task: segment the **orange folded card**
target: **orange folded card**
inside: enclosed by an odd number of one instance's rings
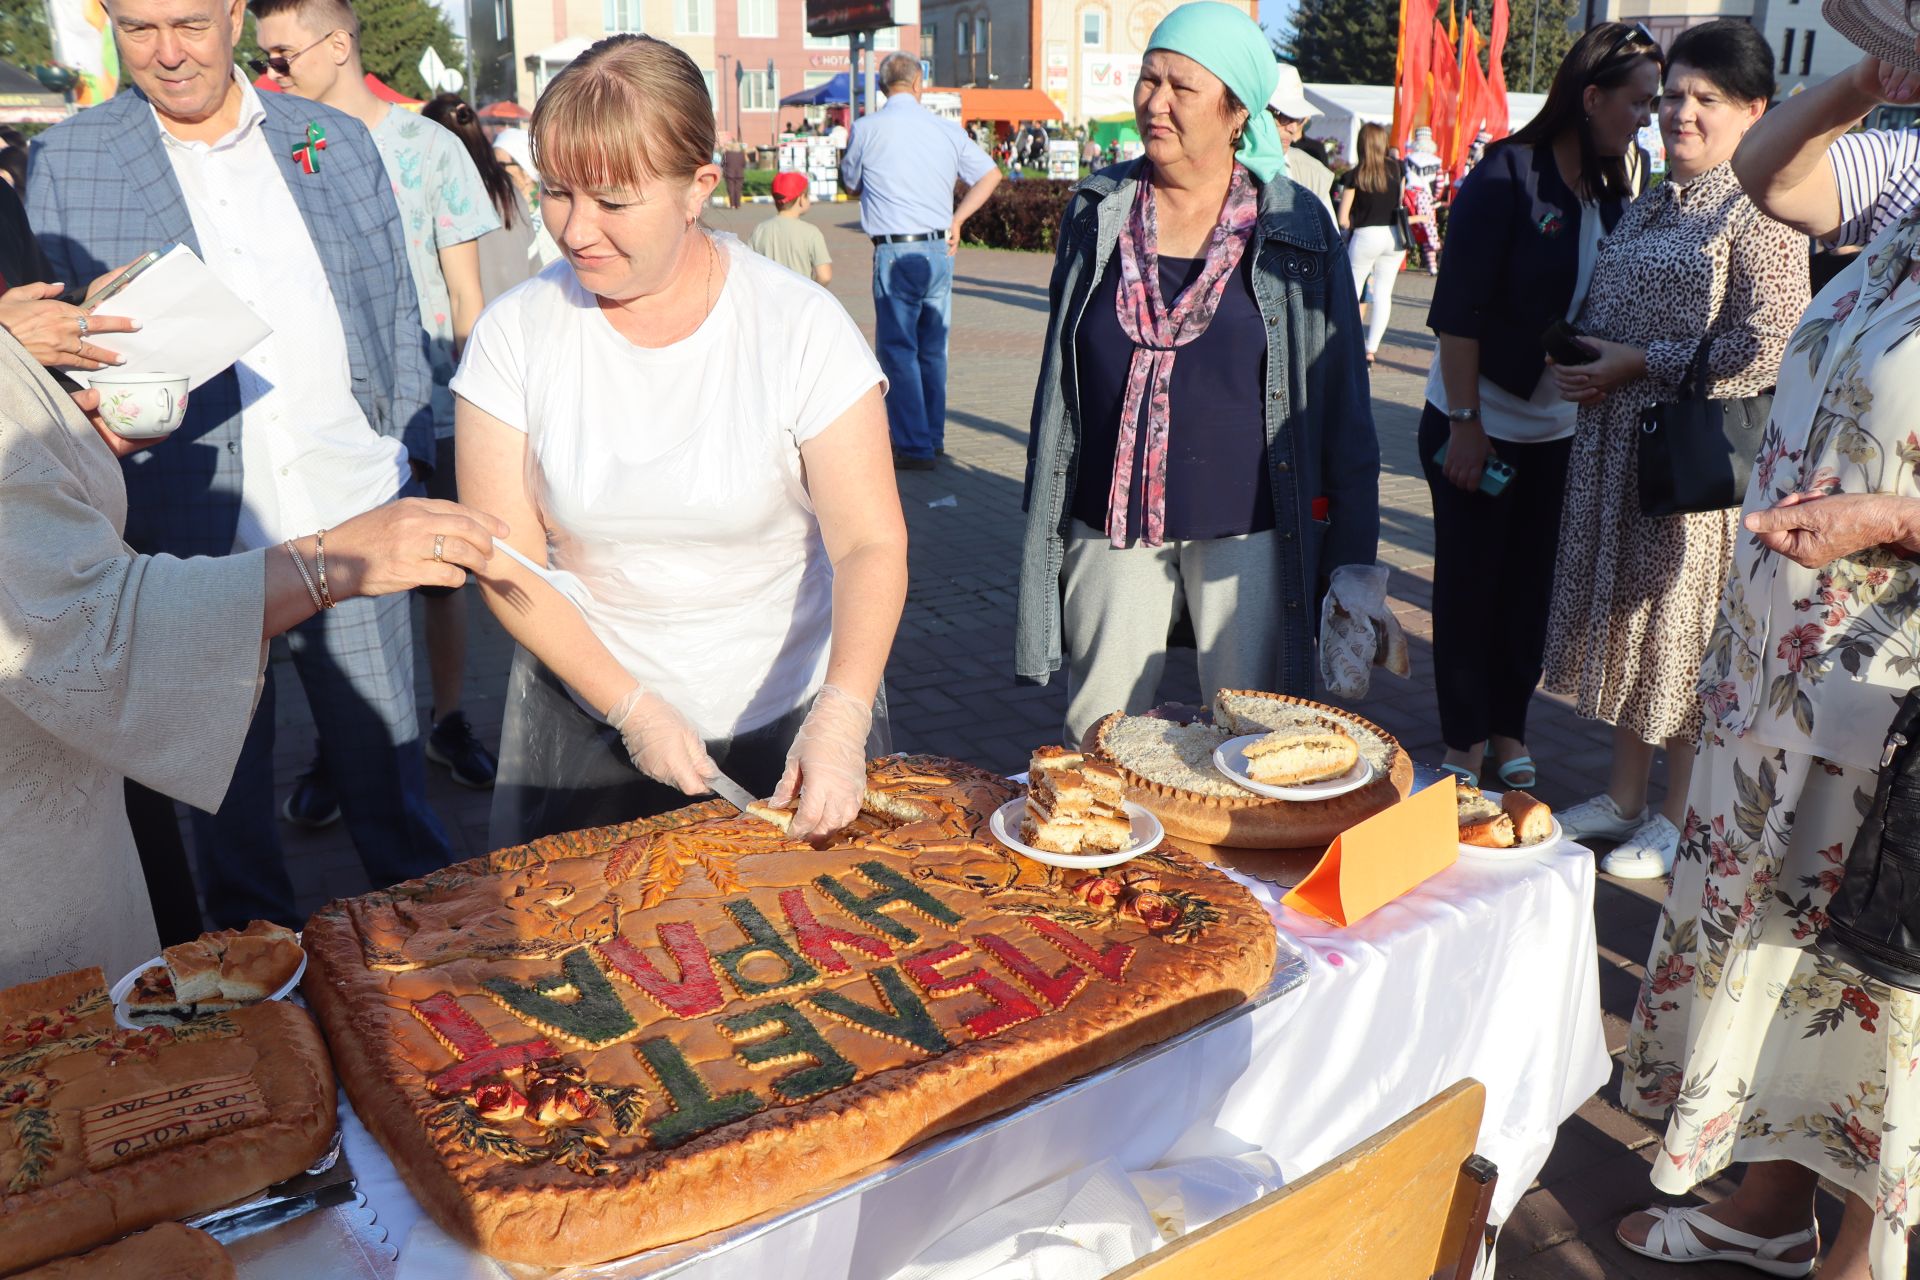
[[[1451,775],[1340,834],[1310,874],[1283,898],[1285,904],[1342,926],[1353,924],[1455,862],[1458,856],[1457,786]]]

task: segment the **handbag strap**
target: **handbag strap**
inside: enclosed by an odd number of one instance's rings
[[[1688,384],[1681,389],[1682,399],[1709,399],[1710,377],[1708,367],[1709,350],[1714,337],[1709,334],[1701,339],[1696,350],[1696,355],[1689,369]]]

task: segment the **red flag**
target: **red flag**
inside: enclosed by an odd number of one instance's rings
[[[1397,67],[1394,117],[1390,137],[1390,145],[1399,148],[1403,155],[1413,129],[1420,123],[1427,108],[1428,84],[1437,0],[1402,0],[1402,19],[1396,63]]]
[[[1492,139],[1504,138],[1510,131],[1510,116],[1503,62],[1504,49],[1509,31],[1509,0],[1493,0],[1492,23],[1487,71],[1486,128]]]
[[[1429,66],[1431,81],[1428,122],[1433,132],[1437,153],[1444,165],[1451,157],[1459,106],[1461,69],[1456,49],[1445,28],[1436,20],[1432,25],[1432,45]]]
[[[1457,179],[1463,171],[1469,149],[1485,118],[1487,91],[1487,82],[1479,61],[1480,40],[1470,12],[1465,20],[1461,50],[1461,73],[1458,91],[1458,102],[1450,145],[1442,150],[1443,162],[1450,177]]]

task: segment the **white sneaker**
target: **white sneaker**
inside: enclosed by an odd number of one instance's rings
[[[1664,815],[1656,815],[1603,858],[1600,869],[1608,874],[1624,879],[1654,879],[1669,875],[1675,860],[1680,832]]]
[[[1609,795],[1603,793],[1555,815],[1559,820],[1565,837],[1575,840],[1585,840],[1592,837],[1620,840],[1627,838],[1647,822],[1649,814],[1646,808],[1634,815],[1623,815]]]

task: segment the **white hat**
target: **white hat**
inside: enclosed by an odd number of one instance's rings
[[[1267,103],[1268,108],[1291,119],[1305,121],[1318,113],[1305,97],[1301,79],[1296,66],[1283,61],[1277,63],[1278,77],[1275,89]]]
[[[1907,71],[1920,71],[1920,52],[1916,52],[1916,33],[1907,21],[1904,0],[1823,0],[1822,13],[1827,22],[1847,40],[1861,50],[1891,65]]]

